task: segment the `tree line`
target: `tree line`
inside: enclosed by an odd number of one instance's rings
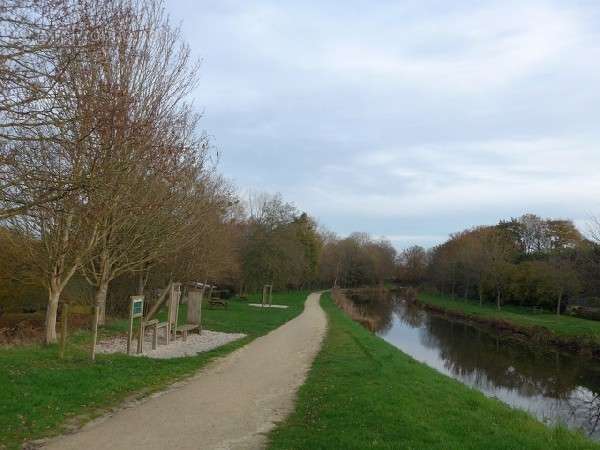
[[[428,251],[418,245],[402,252],[399,263],[399,279],[406,283],[428,285],[449,296],[475,299],[481,303],[492,302],[498,309],[507,304],[526,306],[536,306],[555,310],[558,315],[565,309],[565,300],[590,299],[597,298],[600,291],[600,249],[593,230],[598,229],[597,224],[591,224],[591,238],[585,238],[570,220],[544,219],[532,214],[527,214],[520,217],[502,221],[495,226],[480,226],[454,234],[444,243]]]
[[[162,0],[5,0],[0,6],[0,254],[0,311],[33,303],[45,304],[45,342],[55,342],[59,302],[74,301],[98,305],[102,324],[108,310],[124,310],[129,294],[149,293],[171,281],[207,281],[246,290],[274,282],[279,289],[316,283],[320,243],[314,220],[277,195],[260,194],[244,200],[217,170],[218,159],[191,103],[190,94],[197,85],[199,66],[177,27],[171,24]]]
[[[326,286],[337,286],[347,288],[366,286],[382,285],[385,281],[392,281],[396,275],[397,252],[388,239],[374,239],[366,233],[356,232],[344,238],[340,238],[333,234],[324,232],[323,237],[324,244],[320,262],[320,279],[322,284]]]

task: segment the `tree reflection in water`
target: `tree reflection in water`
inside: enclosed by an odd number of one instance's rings
[[[527,410],[547,423],[562,423],[573,428],[581,428],[595,439],[600,439],[600,365],[597,361],[578,356],[562,354],[537,345],[522,343],[493,332],[431,313],[391,295],[371,294],[371,299],[355,295],[352,299],[369,323],[370,329],[406,353],[438,370],[512,406]]]

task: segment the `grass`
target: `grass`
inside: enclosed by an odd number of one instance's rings
[[[228,310],[206,308],[203,312],[203,323],[205,328],[217,331],[246,333],[249,337],[194,357],[160,360],[122,355],[98,355],[95,364],[89,360],[88,351],[90,340],[89,332],[80,332],[71,339],[65,360],[57,360],[58,349],[56,345],[47,347],[36,345],[0,349],[0,448],[20,448],[24,441],[59,434],[70,421],[79,423],[98,415],[107,408],[115,405],[133,395],[142,396],[162,388],[175,381],[190,375],[216,357],[224,355],[279,326],[299,314],[303,308],[306,292],[274,293],[274,303],[289,305],[289,309],[276,309],[264,310],[247,306],[247,302],[236,299],[230,301]],[[116,321],[102,331],[105,335],[117,333],[127,329],[127,321]],[[185,317],[185,310],[179,317]]]
[[[504,306],[499,312],[495,305],[485,304],[481,307],[478,303],[468,300],[451,298],[443,295],[426,293],[420,293],[418,298],[422,302],[448,310],[460,312],[469,316],[506,321],[524,328],[542,327],[558,336],[568,338],[582,338],[600,344],[600,322],[564,315],[558,315],[548,312],[534,312],[528,308],[512,306]]]
[[[328,334],[305,383],[300,389],[295,412],[270,434],[270,450],[295,449],[361,449],[462,449],[510,450],[533,449],[599,449],[600,445],[596,444],[579,434],[562,428],[549,428],[522,411],[512,409],[503,404],[459,383],[414,360],[351,320],[336,307],[327,294],[321,302],[329,317]]]

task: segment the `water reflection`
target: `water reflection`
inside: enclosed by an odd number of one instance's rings
[[[548,423],[562,423],[573,428],[580,428],[596,439],[600,439],[600,365],[597,361],[575,356],[571,356],[519,343],[469,325],[430,313],[400,299],[389,296],[372,302],[362,301],[356,302],[370,329],[406,353],[443,373],[479,390],[491,397],[495,397],[512,406],[529,411],[540,419]]]

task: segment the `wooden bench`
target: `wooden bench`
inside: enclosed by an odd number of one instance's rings
[[[200,329],[199,325],[193,324],[185,324],[187,325],[178,326],[177,331],[181,333],[184,342],[187,341],[187,337],[189,332],[194,330],[198,330],[200,335]]]

